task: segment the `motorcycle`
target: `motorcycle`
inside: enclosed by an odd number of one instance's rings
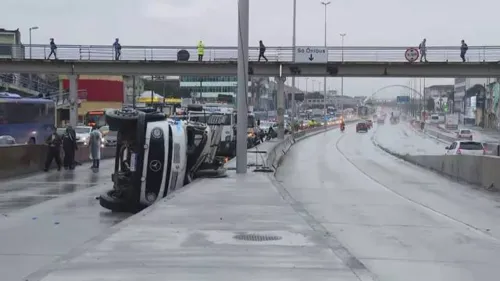
[[[342,134],[345,130],[345,125],[341,125],[341,127],[340,127]]]

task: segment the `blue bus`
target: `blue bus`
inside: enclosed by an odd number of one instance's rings
[[[15,140],[17,144],[40,144],[44,143],[46,138],[51,134],[51,130],[55,123],[55,103],[51,100],[40,98],[24,98],[16,94],[5,92],[0,92],[0,136],[12,136]]]

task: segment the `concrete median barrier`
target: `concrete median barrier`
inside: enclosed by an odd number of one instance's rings
[[[492,156],[451,155],[445,155],[441,156],[437,155],[403,155],[401,157],[409,162],[437,172],[459,181],[463,181],[471,184],[478,185],[490,190],[498,190],[500,187],[500,175],[497,170],[500,165],[500,158]]]
[[[19,176],[41,171],[43,170],[47,154],[48,146],[44,145],[19,145],[17,146],[0,147],[0,179]],[[81,163],[90,161],[89,156],[89,148],[82,146],[76,151],[75,160]],[[101,158],[103,159],[115,157],[115,147],[106,147],[101,150]],[[55,168],[57,166],[53,161],[51,168]],[[61,151],[61,160],[63,155]]]

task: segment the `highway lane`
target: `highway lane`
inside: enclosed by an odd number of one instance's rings
[[[372,144],[373,130],[366,134],[356,134],[353,127],[349,127],[346,133],[332,132],[300,142],[291,150],[277,174],[277,179],[295,201],[296,208],[303,208],[312,224],[319,224],[336,240],[381,280],[431,281],[454,280],[454,281],[496,279],[500,272],[500,227],[497,222],[500,215],[500,198],[465,185],[453,182],[436,174],[414,166],[387,154]]]
[[[53,171],[16,179],[3,181],[0,185],[0,273],[2,280],[20,280],[57,260],[60,257],[67,254],[87,241],[97,236],[113,225],[128,217],[128,214],[117,214],[109,212],[100,207],[97,197],[102,192],[111,187],[111,176],[114,166],[113,160],[103,160],[99,172],[95,173],[90,170],[88,164],[78,167],[73,171]]]

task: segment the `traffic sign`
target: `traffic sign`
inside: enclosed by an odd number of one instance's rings
[[[405,104],[410,102],[410,97],[408,96],[397,96],[397,103],[400,104]]]
[[[328,61],[328,53],[327,48],[323,47],[310,47],[304,46],[306,47],[296,47],[294,51],[295,55],[295,62],[298,63],[327,63]]]
[[[416,61],[419,57],[419,52],[417,48],[408,48],[405,52],[405,57],[407,61],[411,63]]]

